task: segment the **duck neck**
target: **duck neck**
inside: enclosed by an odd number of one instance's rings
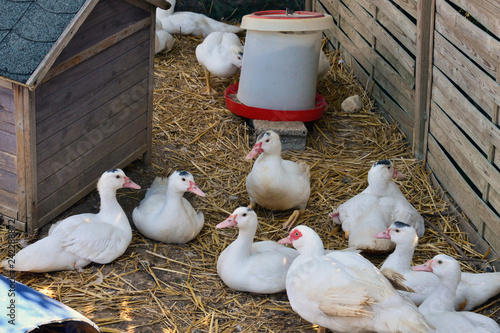
[[[107,217],[101,220],[113,224],[118,224],[126,222],[128,225],[128,220],[122,208],[118,202],[116,198],[116,189],[105,188],[99,190],[100,200],[101,201],[99,215],[106,215]]]
[[[238,258],[249,257],[253,243],[255,232],[257,230],[248,230],[250,229],[242,230],[240,229],[238,232],[238,236],[234,242],[229,246],[233,248],[232,251],[233,255]]]
[[[176,0],[167,0],[171,5],[172,6],[168,9],[167,10],[168,15],[171,15],[174,11],[175,6],[176,4]]]
[[[264,163],[268,165],[272,165],[273,168],[282,168],[282,162],[281,164],[282,159],[280,153],[270,152],[263,152],[259,157],[256,162],[257,163]]]
[[[319,236],[316,237],[318,238],[314,241],[309,242],[303,245],[299,250],[300,254],[305,256],[314,257],[320,257],[325,255],[325,251],[323,243],[319,237]]]
[[[164,207],[163,209],[164,211],[168,211],[171,209],[179,209],[183,207],[182,200],[183,202],[183,196],[184,192],[182,192],[175,190],[171,188],[167,188],[166,202]]]
[[[431,295],[421,304],[419,308],[425,312],[436,311],[455,311],[454,302],[456,294],[456,290],[458,285],[460,281],[460,275],[456,276],[449,275],[445,277],[440,277],[439,283],[437,287]]]
[[[369,174],[368,181],[369,187],[371,188],[371,192],[377,195],[384,195],[386,194],[388,190],[397,185],[389,179],[390,180],[388,180],[373,176],[371,178]]]
[[[397,244],[395,249],[393,253],[389,255],[383,264],[381,268],[391,268],[399,272],[411,271],[411,264],[415,248],[413,245]]]

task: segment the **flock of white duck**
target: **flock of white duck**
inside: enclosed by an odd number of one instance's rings
[[[202,14],[184,11],[174,12],[176,0],[170,0],[171,6],[168,10],[157,9],[156,16],[155,53],[169,51],[174,46],[175,40],[174,35],[193,35],[203,37],[203,42],[196,49],[196,58],[200,65],[204,68],[206,81],[206,90],[202,93],[210,95],[219,93],[212,87],[210,76],[213,75],[217,77],[226,78],[235,76],[241,68],[243,64],[243,45],[237,34],[243,32],[243,29],[237,26],[221,22],[210,18]],[[324,76],[328,71],[330,67],[330,62],[322,50],[318,60],[318,78]]]
[[[286,292],[292,309],[307,321],[336,332],[500,332],[500,326],[491,318],[468,311],[482,304],[500,292],[500,273],[462,273],[458,261],[446,255],[438,255],[423,265],[411,267],[412,257],[420,235],[424,234],[424,225],[420,216],[391,179],[404,176],[386,159],[374,163],[368,174],[368,188],[339,206],[331,215],[334,222],[342,224],[350,245],[345,250],[325,250],[321,239],[315,231],[304,225],[291,227],[306,207],[310,192],[310,178],[308,164],[282,159],[280,138],[274,131],[268,131],[261,134],[246,159],[257,158],[245,181],[250,203],[248,207],[239,207],[224,221],[216,225],[216,229],[236,226],[239,230],[237,239],[221,252],[217,262],[217,274],[228,287],[238,291],[263,294]],[[97,184],[101,205],[99,213],[74,215],[53,225],[50,229],[48,236],[24,248],[15,255],[14,260],[2,262],[3,268],[9,270],[40,272],[81,269],[92,262],[107,265],[125,252],[132,239],[132,229],[125,213],[116,199],[116,191],[121,188],[141,189],[118,168],[104,173]],[[194,240],[204,225],[203,213],[197,212],[183,195],[187,191],[203,197],[205,193],[197,186],[192,175],[186,171],[175,171],[166,179],[158,176],[147,191],[144,198],[132,213],[133,223],[139,232],[151,239],[167,243],[181,244]],[[288,236],[276,242],[272,240],[253,242],[258,225],[258,218],[253,208],[256,204],[271,210],[295,210],[286,226],[291,229]],[[393,247],[371,241],[372,239],[390,242],[396,247],[379,269],[359,253],[389,251]]]
[[[304,225],[292,227],[306,207],[310,194],[310,175],[307,163],[282,160],[280,137],[271,130],[259,135],[247,159],[257,158],[245,181],[250,203],[248,207],[239,207],[215,228],[238,227],[238,238],[220,253],[217,264],[218,275],[228,287],[238,291],[263,294],[286,292],[293,310],[310,323],[338,332],[500,332],[500,327],[493,319],[468,311],[482,304],[500,292],[500,273],[461,273],[459,263],[448,255],[438,255],[421,266],[411,266],[414,250],[425,231],[424,220],[415,208],[410,204],[392,179],[404,177],[387,159],[375,162],[368,173],[368,185],[366,189],[337,207],[331,215],[332,220],[343,227],[349,247],[342,251],[325,250],[321,239],[315,231]],[[42,272],[65,270],[80,270],[92,262],[103,264],[111,263],[126,251],[132,239],[132,227],[116,198],[116,191],[121,188],[141,189],[118,168],[103,173],[97,186],[101,201],[100,212],[74,215],[53,225],[46,237],[24,248],[11,260],[2,262],[2,267],[7,270]],[[147,191],[144,198],[132,213],[133,224],[144,237],[165,243],[180,244],[194,240],[205,224],[203,213],[197,212],[183,196],[186,191],[204,197],[205,193],[196,185],[192,174],[186,171],[175,171],[167,178],[157,177]],[[200,34],[206,39],[196,48],[196,56],[207,72],[219,76],[231,76],[240,68],[243,48],[237,34],[241,29],[191,12],[173,12],[175,1],[169,11],[157,11],[157,52],[171,48],[174,41],[172,34]],[[253,209],[256,204],[273,211],[294,210],[284,227],[291,230],[288,236],[278,241],[253,241],[258,225],[258,217]],[[379,269],[359,253],[382,253],[395,249]],[[320,64],[318,75],[323,74],[330,65]],[[213,92],[207,73],[207,93]]]

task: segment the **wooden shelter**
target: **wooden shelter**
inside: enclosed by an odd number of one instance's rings
[[[154,45],[154,27],[156,7],[169,8],[170,4],[163,0],[34,0],[18,2],[8,1],[1,6],[5,9],[0,15],[0,215],[4,224],[15,225],[18,229],[32,233],[94,189],[101,174],[108,169],[125,166],[142,155],[146,162],[150,159],[153,87]]]
[[[312,0],[309,5],[311,10],[332,14],[336,24],[334,28],[325,32],[333,48],[341,51],[345,61],[375,100],[388,119],[397,123],[413,146],[416,157],[424,160],[432,176],[453,199],[471,223],[461,223],[472,237],[477,236],[485,252],[490,246],[500,254],[500,156],[496,151],[500,145],[499,113],[500,114],[500,7],[499,1],[489,0]]]

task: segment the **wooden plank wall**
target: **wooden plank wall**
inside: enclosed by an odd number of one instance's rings
[[[15,111],[14,94],[11,83],[0,84],[0,214],[6,215],[12,218],[17,218],[18,210],[18,199],[17,195],[18,190],[17,173],[17,155],[15,115]]]
[[[114,167],[123,167],[146,152],[148,140],[149,96],[151,45],[151,13],[122,0],[100,1],[48,73],[47,78],[36,90],[36,122],[38,202],[39,228],[66,208],[94,189],[98,179],[103,172]]]
[[[500,2],[491,0],[436,0],[433,63],[427,159],[429,166],[438,180],[458,204],[481,235],[500,254],[500,156],[496,151],[500,145],[499,115],[500,95]],[[463,16],[459,11],[469,13],[482,27]]]
[[[416,156],[425,160],[434,177],[466,214],[473,226],[472,230],[488,242],[496,252],[500,254],[500,154],[495,151],[500,145],[499,115],[500,109],[500,3],[494,0],[369,0],[316,0],[313,4],[313,10],[332,14],[336,26],[326,33],[332,47],[342,52],[344,58],[357,77],[372,94],[382,111],[396,121],[413,145]]]
[[[340,50],[347,65],[351,67],[355,75],[372,95],[377,102],[381,110],[390,121],[396,119],[409,141],[413,142],[415,95],[415,69],[417,28],[416,23],[417,4],[416,0],[369,0],[322,0],[313,2],[313,11],[322,12],[332,15],[335,25],[333,29],[325,32],[333,48]]]

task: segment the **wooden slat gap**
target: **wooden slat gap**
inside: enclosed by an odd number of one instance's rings
[[[150,25],[151,25],[151,17],[148,17],[111,36],[107,38],[87,49],[79,53],[67,60],[58,65],[50,70],[44,78],[42,82],[43,83],[60,74],[97,54],[110,47],[140,30]]]

